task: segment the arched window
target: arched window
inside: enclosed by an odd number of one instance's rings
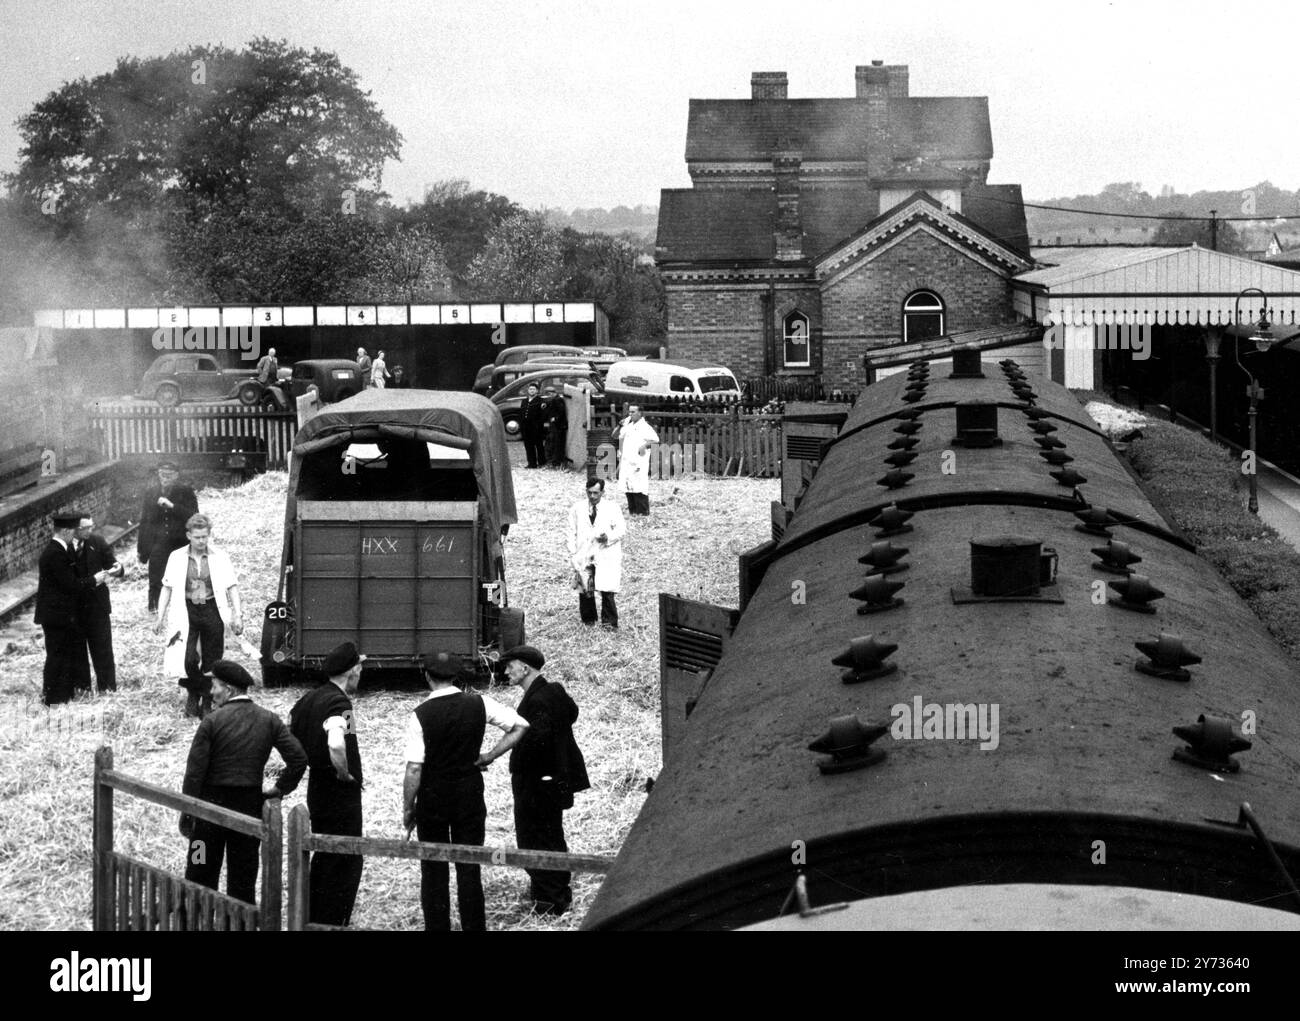
[[[944,306],[940,297],[932,291],[920,290],[913,293],[906,298],[903,304],[903,342],[915,342],[941,336],[944,332]]]
[[[799,311],[792,311],[783,318],[783,368],[806,368],[811,367],[809,318]]]

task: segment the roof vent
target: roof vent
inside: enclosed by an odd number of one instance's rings
[[[882,761],[886,756],[884,749],[872,749],[870,745],[889,732],[889,727],[882,725],[867,725],[854,714],[831,719],[827,733],[810,743],[808,749],[815,752],[828,753],[831,758],[818,763],[819,770],[824,774],[835,774],[863,768]]]
[[[976,597],[1000,598],[1038,595],[1042,585],[1054,583],[1056,555],[1052,550],[1043,550],[1041,540],[1015,536],[994,536],[971,540],[971,594]]]
[[[1044,435],[1057,431],[1057,427],[1051,423],[1039,419],[1031,421],[1030,425],[1030,429],[1037,434]]]
[[[1087,482],[1087,478],[1072,468],[1065,468],[1059,470],[1050,472],[1050,474],[1060,485],[1073,488],[1083,484]]]
[[[998,364],[1005,370],[1019,367],[1018,363],[1013,359],[1002,359]]]
[[[919,439],[914,436],[899,436],[890,442],[886,447],[891,450],[910,451],[919,443]]]
[[[1136,669],[1145,674],[1163,679],[1185,682],[1190,680],[1191,674],[1184,667],[1201,663],[1203,659],[1186,648],[1181,637],[1174,634],[1161,632],[1157,641],[1137,641],[1134,646],[1148,658],[1146,662],[1140,661],[1136,662]]]
[[[970,400],[958,402],[956,408],[957,436],[953,439],[954,444],[969,448],[991,447],[1002,444],[997,431],[997,405],[989,402]]]
[[[1096,569],[1110,573],[1127,575],[1132,573],[1129,565],[1142,561],[1142,557],[1132,553],[1128,544],[1112,539],[1106,546],[1091,549],[1092,553],[1100,558],[1098,562],[1094,562],[1092,566]]]
[[[918,421],[904,421],[895,427],[894,431],[903,435],[908,436],[912,435],[920,431],[922,427],[922,423]]]
[[[894,595],[904,587],[904,582],[890,581],[880,575],[872,575],[860,586],[849,594],[851,598],[863,601],[865,605],[858,607],[858,613],[864,615],[903,606],[903,600]]]
[[[1042,449],[1064,449],[1067,445],[1058,437],[1047,435],[1034,437],[1035,443]]]
[[[1175,760],[1216,772],[1238,773],[1241,765],[1230,757],[1233,753],[1248,750],[1253,743],[1234,732],[1232,719],[1201,714],[1196,725],[1173,727],[1173,733],[1188,743],[1186,749],[1178,749],[1172,754]]]
[[[980,349],[961,349],[953,352],[952,359],[952,370],[948,378],[955,379],[978,379],[986,378],[982,370],[982,361]]]
[[[884,538],[912,531],[914,527],[906,523],[913,516],[913,512],[901,509],[894,503],[879,511],[868,520],[869,524],[878,529],[877,538]]]
[[[905,486],[916,476],[912,473],[906,472],[900,469],[893,469],[877,480],[877,484],[892,490]]]
[[[1027,383],[1017,383],[1012,386],[1013,393],[1018,400],[1027,401],[1035,400],[1037,396]]]
[[[905,467],[915,460],[918,455],[915,451],[899,451],[889,454],[885,459],[886,463],[895,468],[901,468]]]
[[[1105,537],[1110,537],[1109,529],[1120,521],[1106,509],[1088,507],[1087,509],[1075,512],[1074,516],[1082,523],[1075,526],[1077,530],[1093,535]]]
[[[1032,420],[1036,421],[1048,417],[1049,412],[1039,407],[1033,406],[1021,410]]]
[[[1039,453],[1048,463],[1055,466],[1059,466],[1067,464],[1073,461],[1073,457],[1058,449],[1040,450]]]
[[[1112,581],[1108,583],[1121,597],[1120,601],[1109,600],[1108,605],[1148,614],[1155,614],[1155,606],[1149,605],[1156,600],[1164,597],[1165,593],[1152,585],[1148,576],[1131,573],[1127,579]]]
[[[895,413],[895,417],[902,420],[910,421],[914,421],[920,418],[922,412],[917,409],[905,409]]]
[[[871,568],[868,574],[890,575],[907,569],[909,565],[897,563],[910,551],[905,547],[895,547],[889,540],[873,542],[868,553],[859,558],[858,562]]]
[[[924,397],[924,391],[920,390],[906,392],[902,398],[905,402],[914,403],[920,400]]]
[[[877,642],[872,634],[863,637],[852,639],[849,648],[832,659],[834,665],[848,668],[841,676],[842,683],[851,684],[872,680],[892,674],[898,669],[896,664],[883,662],[898,649],[897,643]]]

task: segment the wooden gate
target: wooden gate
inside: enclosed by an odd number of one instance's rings
[[[112,748],[100,747],[95,754],[93,817],[93,927],[94,931],[213,930],[226,931],[277,930],[281,928],[282,824],[280,799],[266,801],[261,821],[114,771]],[[261,905],[239,900],[114,850],[114,795],[117,791],[218,824],[261,841]]]
[[[233,453],[265,453],[267,469],[286,470],[298,422],[297,411],[269,411],[233,402],[190,404],[167,408],[148,402],[100,401],[89,407],[91,429],[99,435],[101,452],[106,459],[116,460],[133,455],[159,454],[228,456]]]

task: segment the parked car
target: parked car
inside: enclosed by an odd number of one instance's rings
[[[254,377],[254,366],[229,369],[222,368],[214,356],[200,352],[163,353],[156,358],[144,375],[137,395],[139,399],[153,400],[165,407],[175,406],[185,401],[223,400],[238,397],[246,403],[256,403],[263,388]],[[252,401],[245,399],[244,394],[252,394]]]
[[[525,642],[523,612],[508,605],[502,536],[518,516],[501,418],[487,399],[463,392],[370,389],[316,413],[295,436],[286,503],[278,599],[265,608],[261,652],[264,684],[290,683],[319,668],[327,652],[342,640],[352,640],[367,656],[366,669],[414,668],[426,652],[448,650],[485,684],[490,678],[482,653],[490,645],[502,650]]]
[[[348,399],[365,389],[363,372],[358,362],[344,359],[310,359],[295,362],[290,370],[287,380],[281,380],[277,388],[283,399],[275,398],[277,405],[292,408],[296,399],[313,388],[317,390],[321,403],[330,404]]]
[[[626,357],[626,351],[621,348],[606,346],[577,347],[570,345],[520,345],[504,348],[498,353],[494,362],[479,368],[472,390],[477,393],[487,393],[491,385],[493,370],[503,365],[542,360],[551,356],[586,358],[595,362],[608,364],[617,359]]]
[[[556,356],[516,363],[509,363],[495,367],[493,371],[490,386],[482,393],[489,398],[507,384],[529,373],[554,369],[583,368],[593,371],[600,371],[589,359],[561,357]]]
[[[739,384],[731,370],[713,363],[693,361],[671,362],[652,360],[621,360],[610,367],[605,376],[605,391],[607,396],[618,401],[633,399],[638,396],[665,397],[698,396],[711,397],[741,397]]]
[[[542,393],[549,385],[560,391],[564,385],[585,381],[591,384],[596,393],[602,392],[603,386],[599,372],[579,366],[570,368],[555,368],[526,374],[506,385],[492,396],[491,401],[498,410],[509,438],[519,438],[522,430],[522,407],[529,386],[536,384]]]

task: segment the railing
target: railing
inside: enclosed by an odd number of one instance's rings
[[[168,408],[145,402],[116,401],[95,403],[88,408],[92,430],[98,432],[102,455],[112,461],[131,455],[225,453],[241,451],[267,452],[267,468],[285,470],[297,427],[297,416],[294,411],[271,411],[229,402],[184,405]]]
[[[507,866],[605,874],[613,866],[614,857],[605,855],[589,855],[495,847],[448,844],[381,838],[312,834],[308,809],[298,804],[288,815],[288,866],[287,929],[293,931],[334,929],[338,927],[310,923],[309,874],[310,853],[318,851],[375,857],[473,864],[483,866]]]
[[[757,413],[745,413],[746,401],[697,399],[648,401],[641,406],[645,417],[659,435],[660,443],[651,453],[651,478],[665,478],[684,470],[719,475],[744,475],[754,477],[775,477],[780,474],[782,423],[776,410]],[[593,408],[593,428],[612,430],[622,418],[607,406]]]
[[[94,931],[213,930],[225,931],[276,930],[281,929],[282,874],[282,824],[280,799],[265,801],[261,821],[115,771],[111,747],[100,747],[95,754],[93,786],[93,879],[92,914]],[[236,899],[114,850],[114,791],[204,819],[261,841],[261,906]]]

